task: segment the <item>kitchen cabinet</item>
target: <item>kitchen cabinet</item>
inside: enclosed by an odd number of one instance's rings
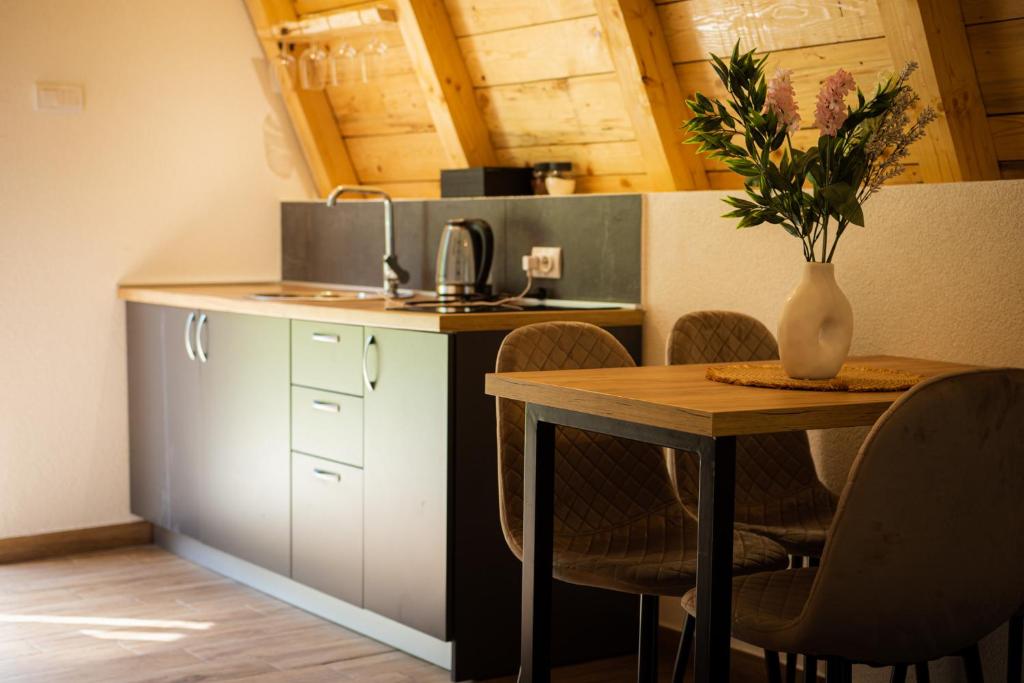
[[[363,470],[299,453],[292,453],[292,579],[357,606],[363,605]]]
[[[364,362],[366,381],[364,388],[364,607],[435,637],[447,639],[448,564],[447,559],[449,419],[449,335],[366,327],[364,334]]]
[[[286,576],[290,569],[289,408],[290,404],[289,321],[285,319],[217,312],[208,313],[197,342],[207,359],[200,367],[203,449],[203,469],[201,503],[202,527],[200,541]]]
[[[184,309],[136,304],[128,304],[127,315],[129,426],[130,440],[130,506],[133,513],[165,528],[195,537],[200,536],[198,495],[201,447],[200,394],[199,364],[195,359],[192,344],[196,312]]]
[[[288,320],[129,303],[128,315],[131,511],[160,526],[198,539],[212,546],[285,575],[290,568],[289,413],[289,331]]]

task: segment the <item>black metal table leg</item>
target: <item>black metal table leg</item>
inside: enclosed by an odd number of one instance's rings
[[[552,586],[555,425],[539,421],[534,406],[527,404],[524,446],[523,494],[524,495],[521,648],[520,683],[549,683],[551,654],[551,600]]]
[[[638,683],[658,683],[658,641],[659,619],[659,597],[655,595],[649,595],[643,594],[640,599],[640,629],[638,653],[638,666],[637,679]]]
[[[697,618],[695,664],[695,683],[706,683],[728,681],[730,674],[731,592],[732,580],[735,460],[736,444],[735,437],[711,437],[703,439],[699,450],[700,464],[698,502],[698,524],[699,546],[697,581]]]

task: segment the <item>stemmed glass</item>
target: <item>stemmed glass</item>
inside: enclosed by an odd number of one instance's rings
[[[319,43],[311,43],[300,56],[298,65],[300,84],[303,89],[310,90],[323,90],[326,86],[328,74],[328,53]]]
[[[344,73],[348,71],[348,67],[352,64],[358,53],[355,47],[348,43],[342,42],[335,50],[330,61],[330,81],[332,85],[337,86],[342,84],[345,79]]]
[[[278,42],[278,54],[269,60],[269,74],[271,86],[276,94],[281,94],[284,88],[290,88],[294,86],[296,71],[296,60],[294,56],[288,52],[283,42]]]

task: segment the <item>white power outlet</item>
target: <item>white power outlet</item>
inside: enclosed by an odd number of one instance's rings
[[[540,247],[534,246],[531,250],[532,263],[534,264],[530,271],[531,277],[542,279],[560,279],[562,266],[562,251],[560,247]]]

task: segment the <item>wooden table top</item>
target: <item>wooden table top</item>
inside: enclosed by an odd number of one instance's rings
[[[802,391],[749,387],[715,382],[705,378],[707,364],[624,368],[506,373],[492,373],[486,376],[486,392],[494,396],[706,436],[722,436],[871,425],[903,392],[862,393]],[[963,364],[890,356],[850,357],[849,363],[903,370],[927,377],[977,367]]]
[[[639,326],[643,320],[643,311],[636,308],[614,308],[572,309],[512,312],[438,313],[402,310],[380,299],[328,301],[271,301],[250,299],[251,294],[272,292],[314,293],[330,287],[296,282],[251,282],[174,285],[120,285],[118,293],[120,299],[131,302],[324,322],[434,332],[503,331],[538,322],[573,320],[604,326]]]

